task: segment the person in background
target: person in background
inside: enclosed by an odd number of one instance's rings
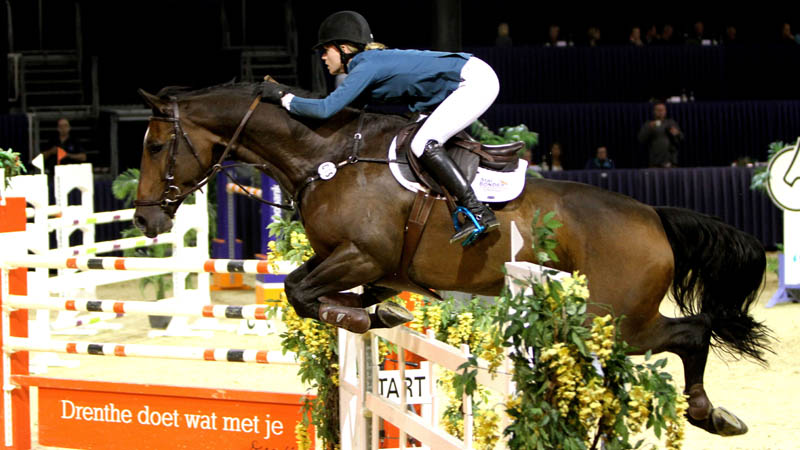
[[[653,45],[658,43],[661,39],[658,34],[656,25],[652,24],[647,30],[644,41],[644,44],[649,45]]]
[[[48,144],[42,153],[45,163],[45,173],[52,174],[54,165],[70,164],[86,162],[87,156],[76,139],[71,136],[71,127],[67,118],[60,118],[57,123],[57,134]]]
[[[510,35],[510,28],[507,22],[503,22],[498,25],[497,36],[495,42],[495,47],[512,47],[513,44]]]
[[[679,43],[674,33],[674,27],[668,23],[663,26],[661,35],[659,43],[666,45],[675,44]]]
[[[643,124],[638,134],[638,139],[640,143],[646,145],[648,149],[648,153],[649,167],[656,167],[667,168],[676,166],[678,159],[678,147],[684,141],[684,136],[677,123],[674,119],[667,118],[666,103],[658,101],[653,105],[653,119]]]
[[[724,45],[733,45],[738,43],[737,38],[737,31],[736,27],[732,25],[727,25],[726,30],[724,41]]]
[[[544,46],[549,47],[561,47],[572,46],[573,43],[564,39],[561,34],[560,26],[556,24],[552,24],[549,28],[548,33],[548,39]]]
[[[608,156],[607,146],[599,146],[596,150],[596,154],[594,158],[589,159],[586,163],[584,168],[587,170],[606,170],[615,168],[615,163]]]
[[[644,45],[643,44],[641,37],[641,31],[639,27],[638,26],[634,26],[631,30],[629,37],[629,43],[632,45],[640,47]]]
[[[781,31],[781,35],[780,42],[783,43],[796,45],[797,43],[796,39],[791,29],[791,25],[788,23],[783,23]]]
[[[694,25],[692,34],[688,35],[686,40],[686,44],[693,45],[710,45],[711,41],[705,34],[704,27],[704,23],[701,21],[697,21]]]
[[[561,160],[562,152],[562,148],[560,142],[552,142],[550,149],[549,154],[545,155],[542,161],[541,167],[543,171],[560,171],[564,170]]]
[[[593,47],[597,47],[600,43],[601,35],[600,30],[597,26],[591,26],[587,31],[588,46]]]

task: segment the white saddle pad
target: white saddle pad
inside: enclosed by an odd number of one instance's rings
[[[518,197],[524,188],[527,163],[524,159],[519,159],[518,167],[512,172],[500,172],[478,167],[476,176],[471,185],[477,197],[480,201],[489,203],[510,201]],[[388,156],[390,170],[397,182],[410,191],[415,192],[421,191],[428,192],[430,191],[416,181],[407,179],[402,173],[400,166],[396,161],[396,137],[389,147]]]

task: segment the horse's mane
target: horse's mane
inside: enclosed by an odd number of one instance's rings
[[[168,86],[161,89],[156,95],[163,100],[168,100],[172,97],[176,97],[179,100],[186,100],[191,98],[208,94],[217,93],[240,96],[254,97],[254,94],[260,83],[250,82],[240,82],[231,81],[208,87],[198,88],[194,88],[183,86]],[[314,98],[321,98],[322,96],[316,93],[292,86],[281,84],[290,92],[301,97]]]
[[[222,94],[229,97],[240,97],[245,99],[252,100],[260,83],[250,82],[240,82],[231,81],[208,87],[192,88],[184,86],[168,86],[161,89],[156,96],[165,101],[169,101],[173,98],[179,100],[190,100],[194,98],[210,94]],[[399,118],[406,123],[410,118],[394,113],[367,112],[366,115],[378,120],[374,122],[395,121]],[[325,96],[298,87],[281,84],[291,93],[298,96],[308,98],[321,98]],[[360,110],[348,106],[340,114],[358,115]],[[312,122],[317,122],[319,120],[293,116],[294,119],[307,125]]]

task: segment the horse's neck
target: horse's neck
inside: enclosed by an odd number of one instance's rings
[[[264,163],[272,166],[275,177],[284,177],[278,180],[289,191],[295,193],[299,187],[305,184],[308,178],[315,175],[320,165],[326,162],[337,164],[347,159],[353,153],[354,136],[358,130],[359,112],[345,111],[312,128],[292,117],[272,115],[260,117],[245,138],[246,145],[249,151],[240,152],[239,157],[247,162]],[[360,153],[363,157],[367,151],[376,152],[375,142],[380,141],[384,128],[370,123],[375,120],[380,121],[379,117],[371,116],[364,119],[364,135]]]

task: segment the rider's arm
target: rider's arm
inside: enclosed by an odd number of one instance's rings
[[[373,76],[372,72],[363,67],[363,65],[359,65],[347,76],[342,84],[324,99],[312,99],[295,96],[291,98],[287,99],[290,94],[286,96],[282,99],[282,103],[286,108],[286,103],[289,103],[289,112],[302,116],[320,119],[326,119],[332,116],[347,106],[362,94],[371,84]]]

